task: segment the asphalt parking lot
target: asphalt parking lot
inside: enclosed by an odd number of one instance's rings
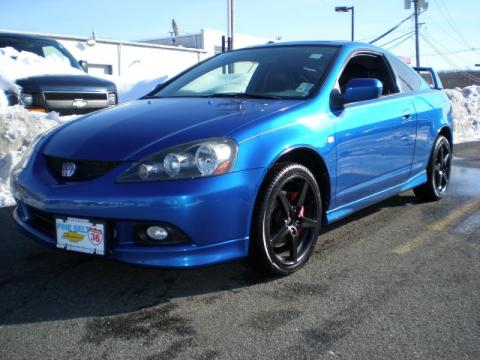
[[[419,203],[409,191],[365,210],[325,230],[308,265],[302,270],[286,278],[269,278],[255,272],[242,262],[186,271],[142,268],[50,250],[17,233],[11,219],[12,208],[0,208],[0,359],[131,359],[277,359],[480,359],[480,185],[480,142],[456,146],[452,181],[448,196],[439,203]]]

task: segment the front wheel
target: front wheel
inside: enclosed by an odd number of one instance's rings
[[[441,199],[445,194],[449,184],[450,180],[452,153],[449,141],[443,136],[439,136],[435,142],[432,154],[427,167],[427,183],[415,188],[414,193],[419,199],[429,201],[435,201]]]
[[[322,209],[320,192],[315,178],[309,169],[300,164],[292,163],[282,163],[272,169],[266,179],[256,204],[250,239],[250,260],[256,267],[276,275],[287,275],[297,270],[307,262],[314,248],[320,230]]]

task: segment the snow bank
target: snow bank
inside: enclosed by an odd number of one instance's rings
[[[456,143],[478,140],[480,140],[480,86],[473,85],[464,88],[446,89],[445,91],[450,100],[452,106],[454,121],[454,137]]]
[[[168,75],[151,74],[150,77],[139,77],[136,75],[125,76],[123,77],[109,76],[107,75],[103,77],[115,83],[117,88],[118,95],[118,99],[119,103],[122,103],[137,99],[147,94],[154,89],[157,85],[162,83],[166,81],[169,77]]]
[[[179,70],[175,63],[170,66],[162,66],[153,61],[142,61],[138,60],[127,67],[127,69],[123,69],[122,76],[102,75],[101,77],[114,82],[116,84],[118,93],[119,101],[121,103],[137,99],[152,91],[157,85],[161,84],[171,77],[177,74]]]
[[[7,103],[3,92],[9,90],[15,94],[19,94],[20,90],[19,86],[15,82],[17,79],[40,75],[53,74],[65,74],[86,75],[82,70],[71,67],[70,63],[63,60],[55,56],[51,56],[47,58],[42,57],[30,52],[23,51],[19,52],[11,47],[0,48],[0,91],[0,103],[0,107],[5,107]]]
[[[66,121],[73,120],[77,116],[71,116],[59,117],[57,113],[53,112],[46,114],[30,112],[17,105],[5,108],[0,108],[0,206],[8,206],[14,203],[9,191],[9,183],[10,173],[12,169],[20,160],[24,152],[28,146],[36,136]]]

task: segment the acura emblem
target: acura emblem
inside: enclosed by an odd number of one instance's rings
[[[80,109],[86,107],[88,103],[86,100],[82,99],[74,99],[72,103],[72,107]]]
[[[64,162],[62,165],[62,172],[61,170],[62,177],[72,177],[74,174],[77,168],[75,163],[71,162]]]

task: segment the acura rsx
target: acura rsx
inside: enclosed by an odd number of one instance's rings
[[[358,210],[409,189],[422,200],[437,200],[443,197],[449,184],[452,155],[451,105],[443,92],[437,74],[430,68],[434,83],[430,87],[415,71],[389,52],[370,45],[352,42],[298,42],[271,44],[223,53],[198,64],[161,85],[141,99],[113,108],[96,112],[59,126],[34,141],[22,160],[12,172],[11,189],[17,204],[13,217],[21,229],[44,244],[61,249],[143,265],[167,267],[191,267],[247,258],[257,267],[278,275],[290,274],[305,264],[312,253],[321,228]]]

